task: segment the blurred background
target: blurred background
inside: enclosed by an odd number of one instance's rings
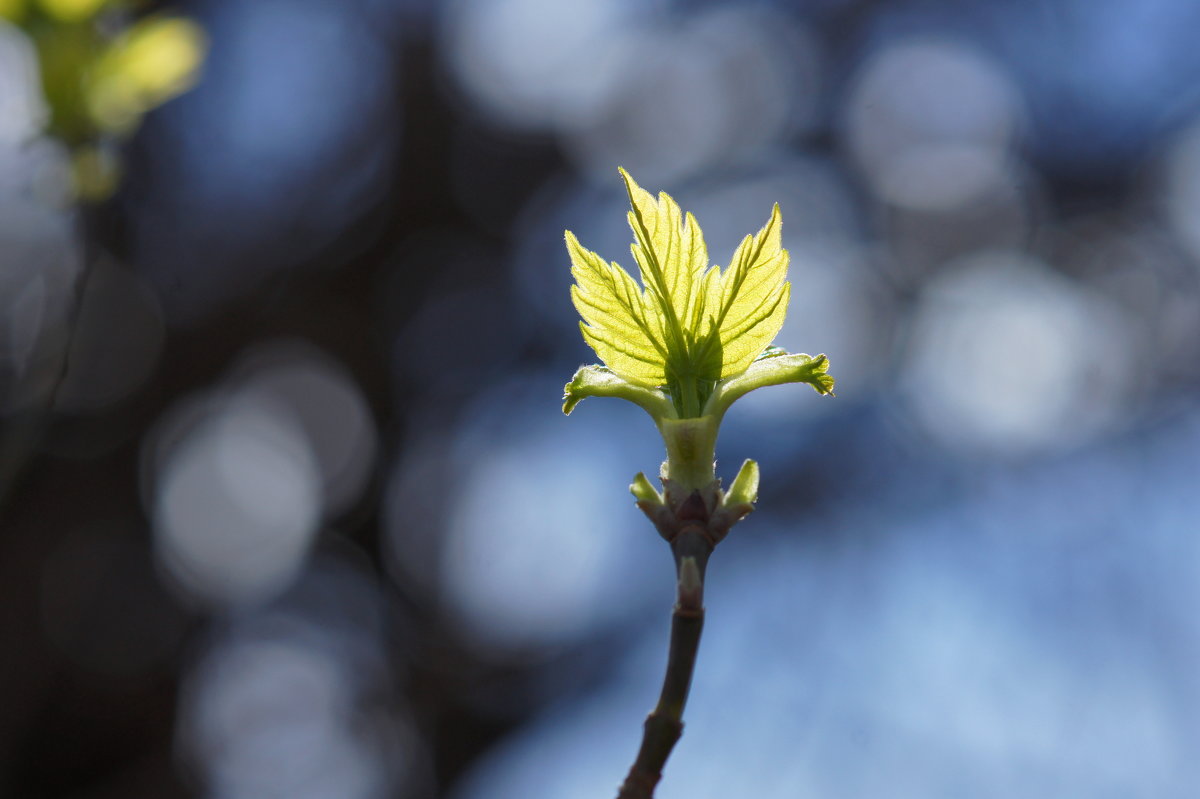
[[[753,455],[762,465],[761,508],[722,545],[710,568],[709,617],[683,736],[659,797],[1193,797],[1200,782],[1200,538],[1200,48],[1200,6],[1185,0],[787,0],[752,2],[640,0],[196,0],[167,8],[90,0],[3,0],[0,42],[0,797],[581,799],[615,794],[661,681],[672,592],[671,556],[625,491],[634,472],[656,470],[662,445],[645,414],[628,404],[590,399],[568,420],[560,412],[561,385],[589,361],[569,299],[564,227],[606,257],[630,264],[618,164],[696,213],[718,264],[781,203],[794,292],[782,347],[830,356],[838,397],[818,398],[806,387],[769,388],[736,404],[718,442],[719,475]],[[164,11],[188,21],[165,49],[79,67],[72,59]],[[87,114],[64,115],[84,78]]]

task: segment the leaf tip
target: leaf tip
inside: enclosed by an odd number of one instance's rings
[[[619,173],[629,192],[632,193],[633,188],[638,187],[638,185],[627,170],[622,165],[617,167]]]
[[[652,203],[654,198],[637,183],[627,170],[622,167],[617,168],[624,182],[630,202],[631,214],[638,214],[642,213],[638,209],[638,198],[649,199]]]
[[[813,373],[810,383],[819,394],[826,396],[835,396],[833,389],[836,381],[834,377],[828,374],[829,360],[824,353],[814,356],[811,366]]]
[[[591,394],[587,391],[588,373],[589,366],[580,366],[576,371],[571,380],[565,384],[563,391],[563,402],[562,409],[564,414],[569,416],[576,406],[585,398]],[[585,325],[580,322],[581,329]]]

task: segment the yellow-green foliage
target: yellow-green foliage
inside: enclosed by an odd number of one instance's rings
[[[777,335],[786,315],[790,286],[787,281],[788,253],[781,245],[781,214],[776,204],[764,228],[742,240],[726,270],[710,264],[699,223],[663,191],[657,199],[637,185],[629,174],[621,169],[631,204],[628,220],[634,236],[631,250],[641,278],[641,285],[617,263],[606,263],[599,255],[584,248],[569,230],[565,235],[576,283],[572,288],[572,299],[582,318],[581,329],[586,342],[615,374],[640,386],[665,386],[683,416],[697,416],[717,381],[743,374]]]
[[[77,191],[86,198],[95,198],[111,192],[116,180],[116,160],[97,149],[103,142],[132,134],[146,112],[195,85],[206,49],[206,39],[199,25],[188,19],[160,14],[135,19],[123,0],[0,0],[0,19],[19,26],[28,36],[36,48],[43,92],[49,109],[45,132],[72,147]]]

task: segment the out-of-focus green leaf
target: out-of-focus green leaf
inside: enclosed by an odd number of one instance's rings
[[[40,7],[50,18],[56,21],[66,23],[77,23],[86,21],[97,15],[106,5],[110,5],[110,0],[37,0]]]
[[[7,20],[11,22],[20,22],[24,17],[26,13],[28,4],[28,0],[0,0],[0,19]]]
[[[196,23],[179,17],[157,16],[141,20],[115,40],[99,57],[86,82],[86,104],[91,117],[102,131],[123,134],[130,132],[147,111],[190,88],[194,84],[205,52],[206,42],[202,29]]]
[[[148,111],[195,85],[206,48],[206,39],[199,25],[185,18],[154,14],[127,25],[132,7],[143,3],[133,0],[0,0],[0,20],[12,21],[27,36],[36,53],[42,88],[48,110],[43,132],[65,143],[71,151],[73,183],[77,198],[100,201],[114,191],[121,172],[113,142],[131,134]]]

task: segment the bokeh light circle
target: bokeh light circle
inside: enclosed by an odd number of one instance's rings
[[[1020,253],[995,251],[974,254],[953,265],[927,286],[915,314],[906,357],[899,368],[900,388],[908,408],[927,434],[949,448],[966,453],[1016,456],[1056,451],[1085,441],[1117,424],[1138,383],[1135,343],[1124,315],[1112,304],[1053,272],[1043,263]]]
[[[1020,124],[1022,112],[1017,90],[998,65],[964,42],[948,39],[918,39],[891,44],[871,55],[863,66],[849,96],[844,123],[850,151],[873,190],[885,201],[902,206],[927,210],[949,210],[969,202],[991,188],[1005,174],[1007,153]]]
[[[320,468],[298,424],[282,409],[246,395],[227,402],[189,430],[168,455],[159,474],[152,515],[158,561],[172,581],[190,599],[210,604],[240,603],[260,599],[284,588],[300,567],[322,518]]]

